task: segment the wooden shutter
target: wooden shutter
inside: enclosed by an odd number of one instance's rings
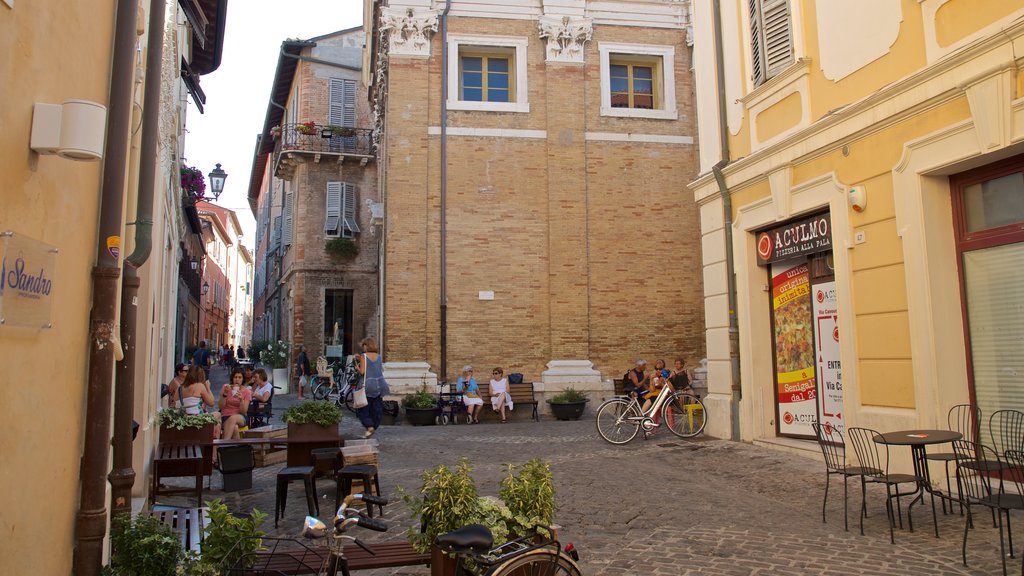
[[[290,246],[292,243],[293,225],[293,215],[294,211],[293,207],[294,197],[294,192],[288,192],[285,196],[285,205],[283,210],[284,216],[283,242],[285,246]]]
[[[324,237],[337,237],[340,233],[340,223],[342,207],[342,193],[343,183],[339,182],[327,182]]]
[[[772,77],[790,65],[792,61],[792,46],[789,5],[788,0],[765,0],[762,9],[762,23],[764,35],[764,60],[767,79]]]
[[[356,127],[356,84],[355,80],[339,79],[331,79],[329,95],[329,114],[328,123],[332,125],[351,127]]]
[[[355,186],[348,183],[343,183],[343,225],[342,236],[348,238],[353,237],[355,233],[361,232],[356,222],[356,201]]]
[[[752,73],[752,79],[755,86],[759,85],[765,81],[763,56],[764,52],[763,45],[763,39],[761,21],[761,12],[760,8],[762,0],[748,0],[750,20]]]

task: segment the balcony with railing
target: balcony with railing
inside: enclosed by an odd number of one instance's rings
[[[275,140],[275,150],[274,173],[276,177],[289,180],[293,177],[295,169],[298,165],[311,160],[315,163],[319,163],[327,158],[333,158],[339,163],[356,159],[362,166],[374,159],[372,129],[324,125],[308,122],[295,124],[285,124],[270,130]]]

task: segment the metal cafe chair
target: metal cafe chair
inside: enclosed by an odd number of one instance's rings
[[[972,505],[981,505],[989,508],[997,515],[1000,540],[1000,553],[1004,576],[1006,575],[1006,547],[1003,537],[1003,517],[1005,512],[1010,551],[1013,558],[1012,541],[1009,510],[1024,510],[1024,496],[1021,491],[1024,490],[1024,457],[1020,451],[1010,449],[1007,453],[1007,459],[1009,474],[1017,488],[1017,493],[1004,493],[1002,489],[993,490],[992,483],[993,476],[982,469],[986,467],[988,462],[1000,460],[997,454],[990,448],[979,443],[962,440],[958,440],[953,443],[957,461],[957,479],[961,502],[967,510],[962,547],[963,564],[967,567],[967,540],[969,528],[973,525]]]
[[[880,470],[871,469],[859,466],[849,466],[846,457],[846,445],[842,433],[836,428],[828,424],[824,425],[816,421],[812,425],[819,447],[823,453],[826,469],[826,483],[822,508],[823,523],[826,523],[826,507],[831,475],[837,475],[842,477],[844,490],[844,529],[848,532],[848,478],[853,477],[859,477],[862,485],[862,491],[864,488],[865,476],[878,474]],[[862,506],[860,510],[862,517],[867,514],[862,500]],[[863,522],[861,525],[863,535]]]
[[[889,473],[889,445],[874,443],[874,437],[881,435],[877,431],[865,428],[849,427],[847,433],[858,459],[860,465],[871,471],[864,476],[862,487],[862,511],[866,509],[866,483],[884,484],[886,488],[886,508],[890,531],[890,541],[894,544],[894,527],[898,513],[900,526],[902,529],[902,514],[900,506],[900,497],[915,493],[913,492],[899,492],[899,484],[914,483],[916,493],[919,480],[914,474]],[[863,522],[864,514],[861,514],[861,533],[863,536]],[[892,504],[892,499],[896,500],[895,511]]]
[[[981,413],[980,409],[969,404],[960,404],[952,407],[947,414],[947,422],[949,430],[961,433],[964,439],[970,441],[978,441],[981,418]],[[926,455],[926,460],[944,462],[947,486],[946,495],[952,495],[951,484],[950,463],[956,464],[956,454],[952,452],[931,452]],[[946,513],[946,498],[942,498],[941,502],[944,514]],[[962,505],[959,513],[963,514]],[[952,502],[949,510],[952,511]],[[955,476],[955,465],[953,471]]]
[[[1024,412],[1010,409],[995,411],[989,419],[989,427],[992,440],[992,447],[998,456],[1002,457],[1008,450],[1024,451]]]

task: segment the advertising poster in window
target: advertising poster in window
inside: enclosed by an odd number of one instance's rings
[[[813,285],[812,289],[813,295],[813,313],[815,321],[815,355],[817,359],[819,415],[819,420],[826,425],[830,425],[841,432],[845,431],[842,418],[843,400],[836,298],[835,282],[831,281]]]
[[[817,418],[817,389],[816,384],[809,268],[806,260],[772,263],[772,305],[775,345],[778,425],[780,434],[808,436],[814,434],[811,425]]]

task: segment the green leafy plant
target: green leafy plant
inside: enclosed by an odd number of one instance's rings
[[[425,387],[413,393],[405,395],[402,399],[401,403],[404,408],[425,409],[436,408],[437,404],[437,397],[429,392]]]
[[[349,137],[353,136],[357,133],[354,128],[334,125],[329,125],[324,128],[330,131],[332,135],[342,137]]]
[[[174,408],[166,408],[159,411],[158,416],[158,422],[161,427],[182,430],[187,428],[200,429],[209,425],[215,425],[219,423],[217,417],[213,414],[209,413],[193,414],[187,414],[182,410]]]
[[[554,485],[549,463],[536,458],[524,463],[516,475],[516,465],[507,464],[507,476],[502,480],[499,495],[512,516],[509,528],[513,533],[524,534],[537,528],[538,524],[548,525],[552,523],[556,509]]]
[[[256,509],[252,510],[249,517],[237,517],[231,514],[221,500],[217,499],[207,503],[210,522],[204,529],[205,535],[202,545],[202,556],[203,562],[224,568],[234,567],[240,559],[244,559],[246,568],[251,568],[255,560],[255,552],[262,549],[262,538],[266,534],[260,529],[267,515]]]
[[[263,351],[267,349],[271,342],[267,340],[256,340],[251,342],[247,350],[246,350],[248,359],[260,360]]]
[[[587,397],[584,393],[573,388],[570,387],[565,389],[551,398],[550,402],[556,404],[576,403],[588,401]]]
[[[431,544],[437,536],[475,522],[481,517],[479,499],[474,480],[470,474],[472,470],[468,459],[463,458],[454,471],[443,464],[420,475],[423,482],[418,495],[412,495],[399,487],[397,492],[412,511],[413,517],[420,519],[420,530],[410,527],[408,533],[409,539],[414,548],[423,553],[429,551]]]
[[[354,257],[359,254],[359,247],[357,243],[351,239],[345,238],[333,238],[325,242],[325,251],[329,254],[333,256],[349,258]]]
[[[275,369],[287,368],[290,357],[290,343],[279,340],[275,342],[273,341],[268,342],[266,348],[260,354],[260,362]]]
[[[317,130],[317,126],[315,122],[311,121],[301,123],[296,126],[296,131],[301,134],[306,135],[311,135],[316,134]]]
[[[180,183],[182,190],[194,197],[201,197],[204,195],[206,186],[205,177],[203,173],[200,169],[183,165],[180,169]]]
[[[138,516],[133,519],[126,516],[118,516],[113,522],[110,535],[112,550],[110,566],[105,569],[105,573],[112,576],[175,576],[179,563],[186,557],[176,534],[158,519],[147,516]]]
[[[327,427],[335,426],[342,420],[342,412],[333,402],[325,401],[308,400],[288,407],[282,415],[282,420],[287,423],[302,424],[316,424]]]

